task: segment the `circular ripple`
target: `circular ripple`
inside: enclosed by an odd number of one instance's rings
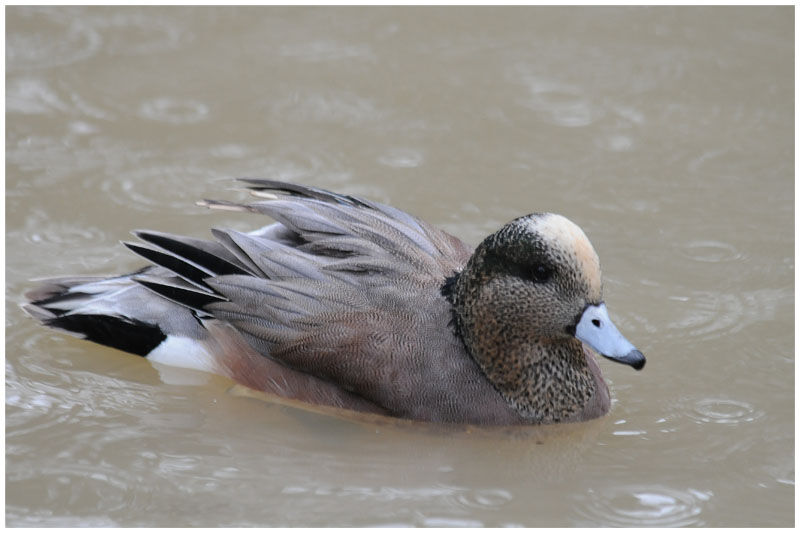
[[[468,508],[475,509],[496,509],[503,506],[512,500],[512,495],[507,491],[500,489],[474,489],[464,493],[458,494],[457,499],[458,503]]]
[[[23,260],[25,254],[16,256],[7,262],[7,271],[14,273],[17,279],[53,275],[52,264],[60,264],[64,273],[99,268],[113,261],[119,255],[116,250],[108,250],[108,244],[115,241],[107,231],[97,225],[92,225],[54,220],[43,210],[33,210],[26,218],[24,227],[7,233],[7,240],[18,250],[36,254],[38,261],[33,267]]]
[[[762,416],[763,412],[757,410],[747,402],[734,400],[708,398],[697,401],[693,407],[688,410],[688,415],[699,422],[725,424],[736,424],[744,422],[750,422]]]
[[[585,127],[595,122],[606,113],[603,109],[589,101],[579,89],[562,83],[549,81],[530,76],[526,76],[524,80],[530,92],[530,97],[520,103],[538,113],[544,120],[560,126],[569,127]]]
[[[82,22],[78,16],[67,15],[60,11],[54,12],[44,9],[17,8],[8,12],[9,18],[7,23],[8,33],[6,43],[6,67],[8,71],[46,68],[69,64],[95,55],[100,48],[102,39],[96,31]]]
[[[667,329],[680,331],[682,338],[694,341],[698,338],[713,339],[736,332],[751,324],[773,320],[777,313],[778,308],[792,297],[791,291],[780,289],[760,289],[760,290],[736,293],[716,293],[708,291],[699,291],[689,296],[675,296],[671,298],[685,305],[680,318],[669,323]]]
[[[206,119],[209,114],[209,110],[208,106],[201,102],[193,100],[181,100],[165,97],[160,97],[143,102],[140,106],[139,111],[140,116],[152,120],[174,124],[185,124],[196,123]]]
[[[183,214],[204,214],[203,210],[193,208],[196,201],[202,196],[201,189],[196,188],[198,184],[206,184],[221,177],[210,171],[194,167],[172,166],[155,166],[121,173],[102,183],[101,188],[111,200],[128,208],[135,208],[151,212],[155,208],[165,208],[181,210]]]
[[[25,77],[19,77],[8,81],[6,87],[6,107],[7,113],[14,112],[28,114],[51,114],[68,110],[68,106],[53,87],[43,80],[32,79]]]
[[[685,256],[696,261],[714,263],[732,261],[742,258],[742,254],[732,245],[717,241],[693,241],[686,244],[683,248],[683,252]]]
[[[690,298],[688,302],[691,306],[679,321],[671,325],[670,329],[682,330],[686,335],[692,337],[701,336],[713,338],[739,330],[741,326],[741,321],[745,314],[746,310],[739,296],[734,294],[703,293]]]
[[[45,242],[61,244],[65,245],[89,241],[90,242],[102,238],[103,233],[96,228],[89,228],[71,224],[52,224],[51,226],[40,228],[37,231],[25,236],[25,240],[29,242],[39,244]]]
[[[599,490],[590,489],[582,496],[576,512],[587,520],[583,525],[619,527],[635,526],[644,527],[681,527],[703,525],[699,517],[702,512],[704,503],[710,499],[711,494],[693,489],[681,490],[658,486],[624,486],[606,488]]]

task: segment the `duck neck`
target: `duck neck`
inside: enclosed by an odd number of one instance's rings
[[[442,291],[453,306],[454,322],[457,334],[463,341],[467,351],[493,386],[521,416],[535,423],[553,423],[567,420],[582,411],[595,393],[595,382],[580,341],[571,337],[540,338],[534,329],[503,316],[503,309],[479,304],[481,287],[462,273],[449,279]]]

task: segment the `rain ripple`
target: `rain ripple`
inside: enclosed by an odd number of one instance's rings
[[[742,258],[743,254],[736,249],[733,245],[717,241],[693,241],[688,243],[684,247],[684,254],[689,258],[699,262],[717,263],[722,262],[735,261]]]
[[[669,323],[668,329],[680,332],[683,338],[695,338],[716,339],[739,331],[750,324],[773,320],[776,315],[778,306],[782,304],[788,293],[781,289],[763,289],[738,293],[719,293],[708,291],[698,291],[690,296],[674,296],[670,299],[687,304],[687,308],[680,318]]]
[[[140,106],[139,111],[140,116],[151,120],[176,124],[187,124],[196,123],[206,119],[210,111],[208,106],[201,102],[193,100],[183,100],[164,97],[144,101]]]
[[[463,492],[458,496],[457,501],[466,508],[471,509],[498,509],[511,501],[512,496],[508,491],[501,489],[473,489]]]
[[[186,33],[176,24],[160,16],[149,16],[144,13],[119,12],[109,16],[90,16],[94,13],[66,9],[53,10],[46,8],[17,8],[9,11],[8,34],[6,44],[6,58],[8,71],[39,69],[66,65],[92,57],[100,52],[112,55],[143,55],[176,48],[187,40]]]
[[[738,431],[734,439],[731,432],[741,428],[745,425],[753,423],[765,416],[765,411],[744,400],[713,397],[687,397],[676,400],[669,409],[670,415],[657,421],[658,431],[665,442],[670,442],[676,451],[683,446],[680,435],[685,435],[689,432],[699,431],[703,433],[704,443],[702,450],[693,449],[690,456],[696,461],[721,461],[763,446],[764,433],[753,429],[746,431]],[[699,426],[699,429],[689,429],[686,425],[687,420],[690,424]]]
[[[116,251],[109,251],[108,244],[115,241],[111,233],[100,227],[74,222],[55,221],[46,211],[38,209],[30,212],[25,221],[24,227],[7,233],[7,242],[21,250],[34,250],[40,260],[33,268],[16,255],[7,262],[7,271],[16,273],[23,280],[32,277],[52,275],[52,265],[58,263],[78,270],[83,267],[97,268],[115,261],[120,254]]]
[[[578,525],[585,526],[618,527],[673,527],[702,526],[703,522],[700,517],[704,504],[714,495],[709,491],[702,491],[690,488],[682,490],[659,486],[635,485],[631,486],[609,487],[601,490],[589,489],[585,494],[578,497],[579,501],[575,510],[581,518]]]
[[[20,232],[23,239],[29,243],[40,244],[45,243],[49,245],[80,246],[85,243],[100,242],[107,239],[105,234],[100,228],[84,226],[76,223],[66,223],[54,221],[43,210],[34,210],[27,219],[24,231]]]
[[[61,11],[53,12],[41,9],[30,9],[16,8],[8,11],[6,50],[6,63],[8,71],[36,69],[65,65],[91,57],[100,49],[102,40],[97,31],[87,25],[78,18],[70,18]]]
[[[200,196],[202,190],[198,188],[198,184],[207,184],[222,177],[209,170],[196,167],[162,165],[156,165],[123,172],[104,181],[100,188],[112,200],[128,208],[135,208],[150,212],[155,208],[165,208],[179,210],[186,214],[205,214],[204,210],[192,208]],[[165,195],[165,190],[172,191]]]
[[[736,424],[746,422],[751,422],[763,416],[763,411],[758,410],[748,403],[743,401],[713,398],[706,398],[695,402],[693,406],[686,410],[689,417],[701,423]]]
[[[519,103],[532,110],[545,120],[556,125],[566,127],[585,127],[595,122],[605,115],[605,110],[587,99],[578,88],[567,84],[546,80],[533,76],[524,76],[523,80],[529,91],[529,97]]]

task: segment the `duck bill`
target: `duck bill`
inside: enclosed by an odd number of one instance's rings
[[[643,368],[646,361],[644,355],[629,342],[617,329],[609,317],[604,302],[596,305],[588,305],[584,310],[577,324],[575,331],[575,337],[589,346],[606,358],[629,365],[638,370]]]

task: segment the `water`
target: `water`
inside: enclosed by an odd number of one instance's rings
[[[11,526],[398,525],[437,526],[793,526],[794,519],[793,7],[635,8],[11,8],[6,9],[6,521]],[[386,202],[427,219],[473,244],[511,218],[536,210],[560,212],[582,225],[602,258],[608,307],[619,329],[649,357],[643,372],[601,361],[615,401],[609,416],[589,423],[521,430],[461,428],[343,419],[251,397],[221,378],[181,371],[168,376],[140,359],[40,328],[17,309],[31,278],[54,275],[123,273],[141,263],[117,243],[140,227],[206,237],[211,225],[250,229],[262,221],[231,213],[211,213],[193,204],[200,198],[237,198],[226,179],[238,175],[294,180]]]

